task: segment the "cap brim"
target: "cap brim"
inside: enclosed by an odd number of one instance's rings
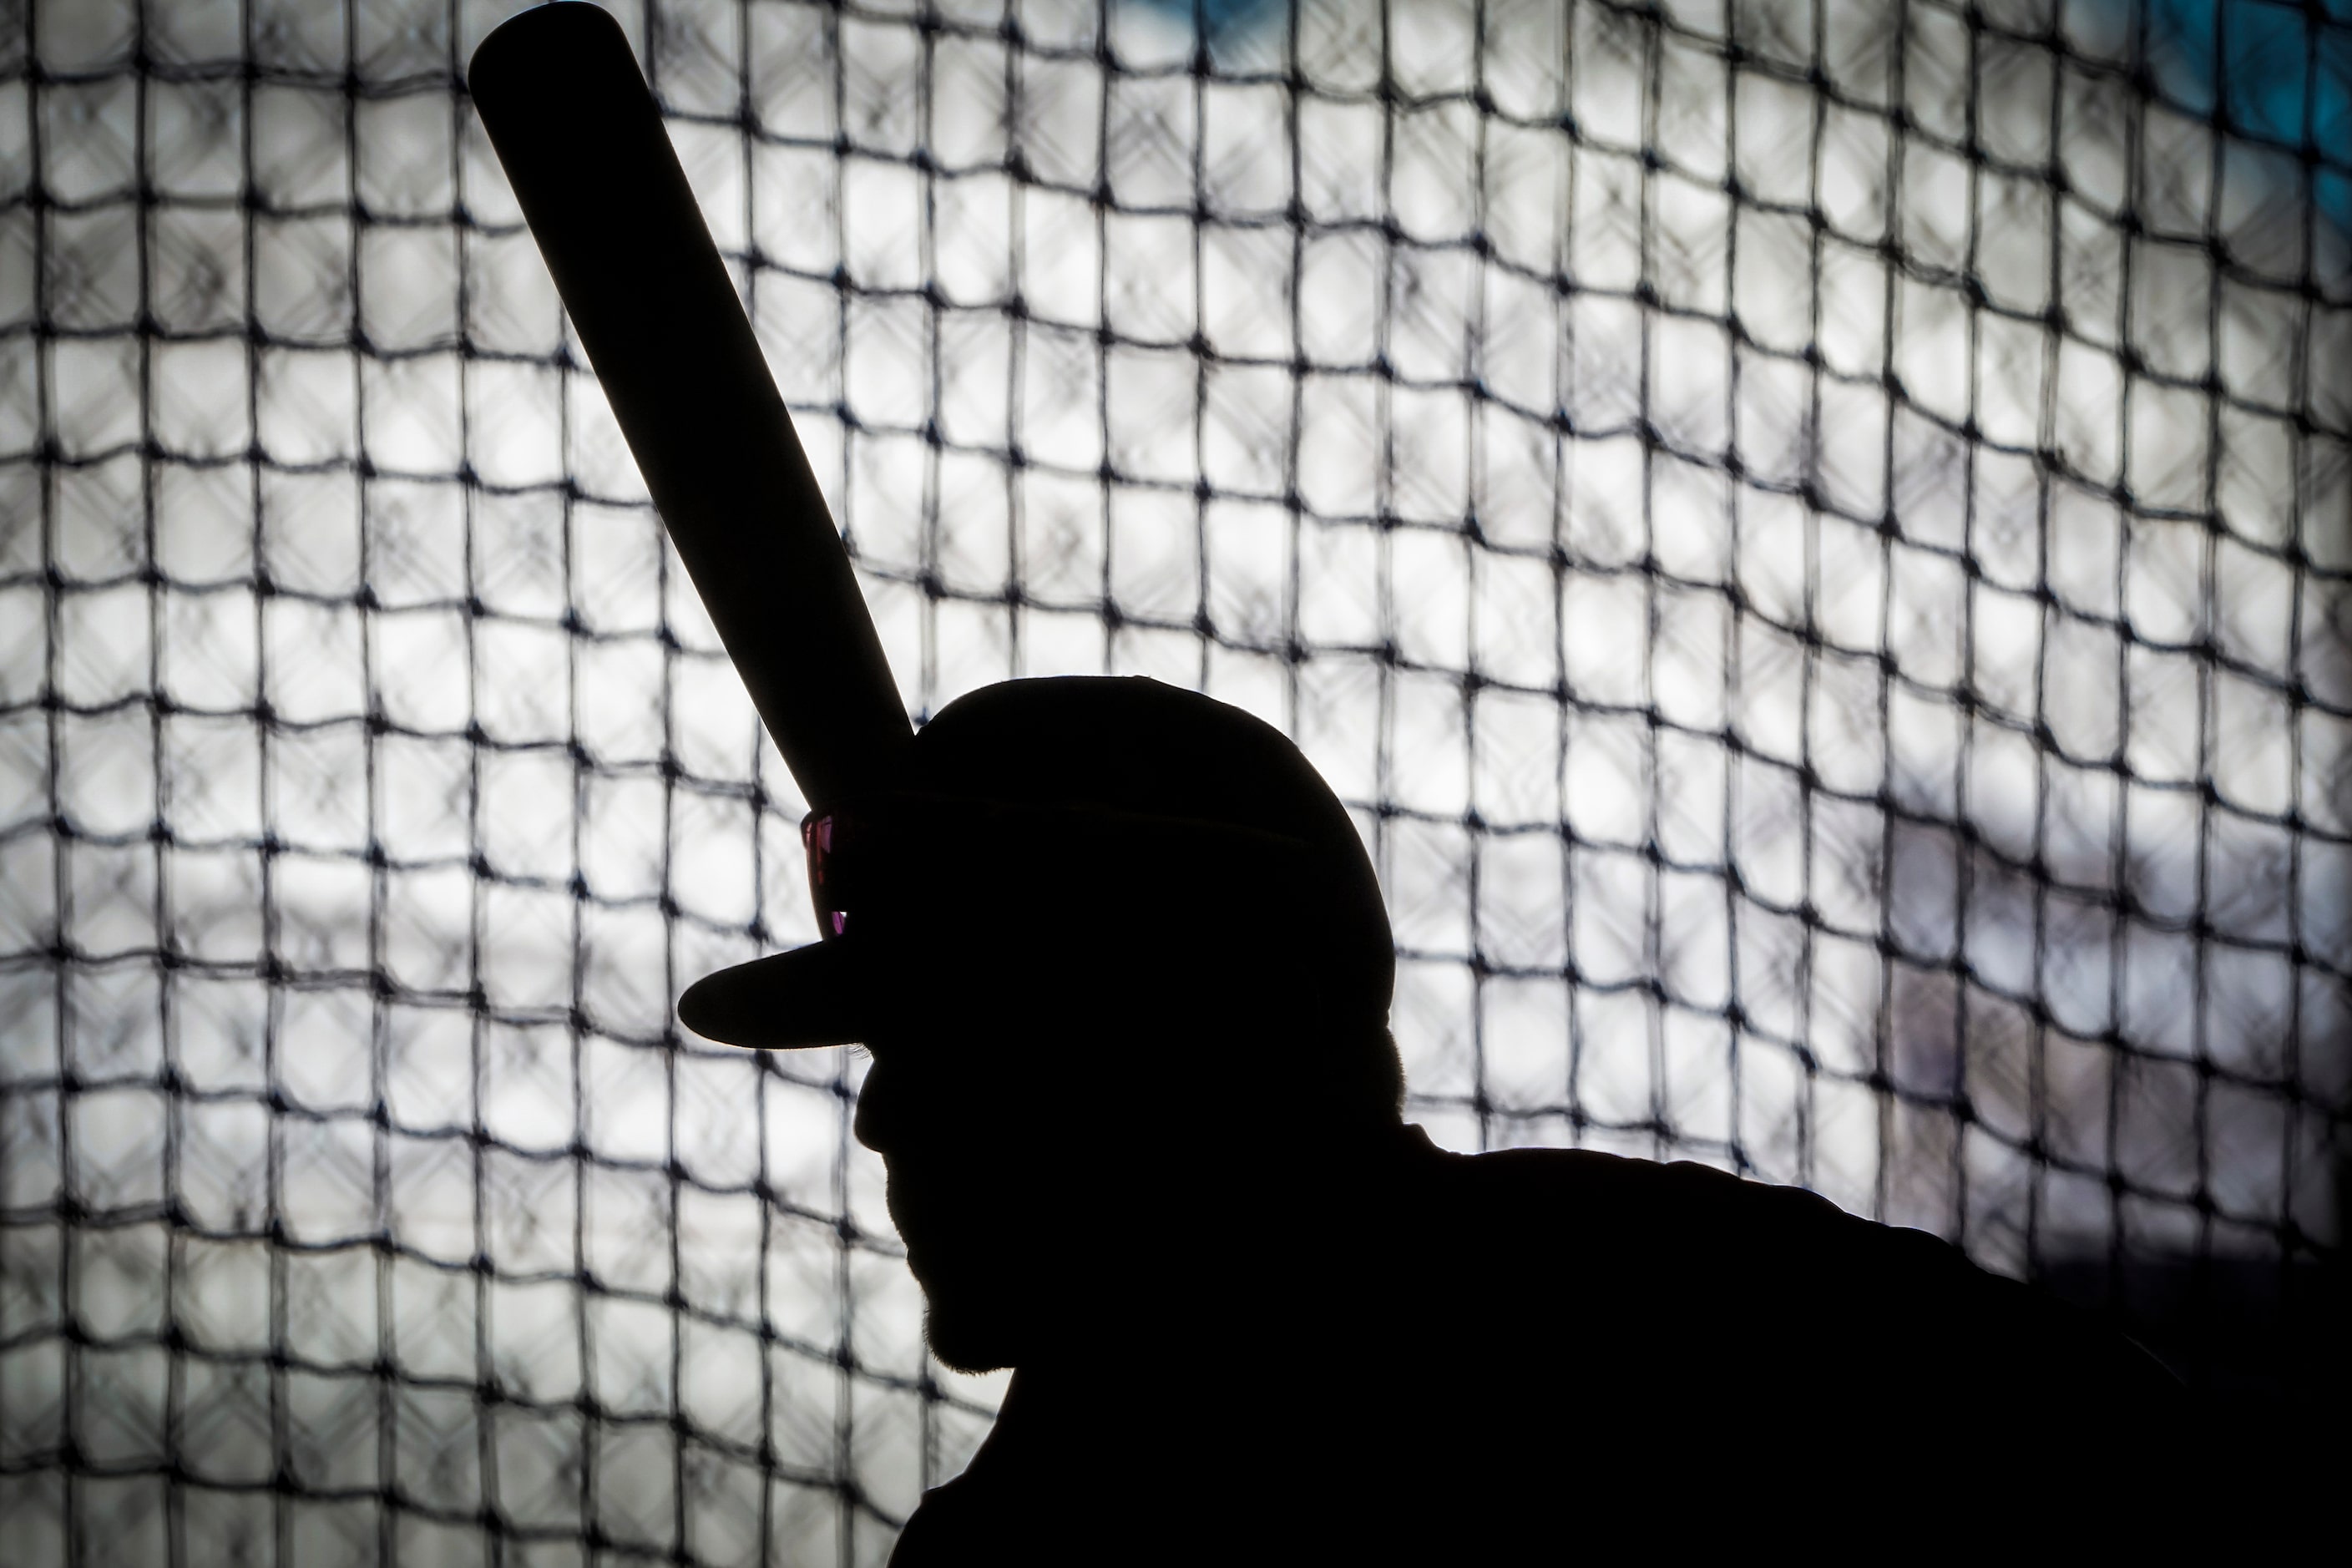
[[[716,1042],[764,1049],[795,1049],[852,1043],[863,1039],[866,1026],[864,1004],[870,994],[862,981],[862,966],[856,943],[846,940],[818,942],[716,972],[691,984],[677,1000],[677,1019],[696,1034]]]

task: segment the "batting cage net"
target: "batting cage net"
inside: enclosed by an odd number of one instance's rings
[[[2340,1250],[2351,1063],[2352,7],[2183,0],[615,0],[851,545],[911,713],[1020,674],[1132,671],[1212,692],[1286,728],[1357,812],[1392,909],[1411,1114],[1451,1147],[1577,1143],[1801,1184],[2117,1315],[2203,1387],[2310,1396],[2344,1342],[2315,1317]],[[929,1363],[873,1159],[846,1136],[861,1064],[847,1051],[761,1057],[684,1037],[669,1005],[704,971],[809,938],[793,789],[674,559],[463,91],[463,62],[512,0],[12,0],[0,55],[0,1536],[11,1563],[878,1563],[921,1491],[965,1462],[1002,1390]]]

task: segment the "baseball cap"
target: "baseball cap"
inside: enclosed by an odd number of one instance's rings
[[[1022,1002],[1047,973],[1090,975],[1097,992],[1144,1006],[1153,994],[1213,992],[1221,965],[1276,963],[1330,1023],[1383,1024],[1393,986],[1393,942],[1374,869],[1345,807],[1297,748],[1276,729],[1234,707],[1141,677],[1066,677],[1000,682],[950,702],[906,745],[885,788],[826,807],[804,826],[821,940],[714,973],[690,986],[677,1003],[680,1022],[710,1040],[770,1049],[855,1043],[889,1022],[923,1012]]]

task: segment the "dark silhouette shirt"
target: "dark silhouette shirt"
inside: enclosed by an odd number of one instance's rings
[[[1093,1363],[1017,1369],[996,1427],[962,1476],[928,1493],[891,1559],[896,1568],[980,1562],[1558,1562],[1598,1542],[1803,1541],[1892,1520],[2022,1521],[2111,1506],[2112,1471],[2169,1429],[2179,1385],[2154,1359],[2089,1316],[1979,1268],[1938,1237],[1857,1219],[1808,1191],[1748,1182],[1709,1168],[1547,1149],[1453,1155],[1408,1126],[1336,1166],[1314,1213],[1262,1215],[1278,1233],[1234,1282],[1234,1312],[1255,1331],[1214,1357],[1190,1354],[1182,1325],[1140,1321],[1128,1352]]]

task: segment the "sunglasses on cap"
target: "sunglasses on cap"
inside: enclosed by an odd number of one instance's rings
[[[858,837],[855,816],[846,812],[809,813],[801,825],[810,896],[823,938],[829,940],[843,935],[848,927],[848,912],[841,904],[841,868],[837,853]]]

